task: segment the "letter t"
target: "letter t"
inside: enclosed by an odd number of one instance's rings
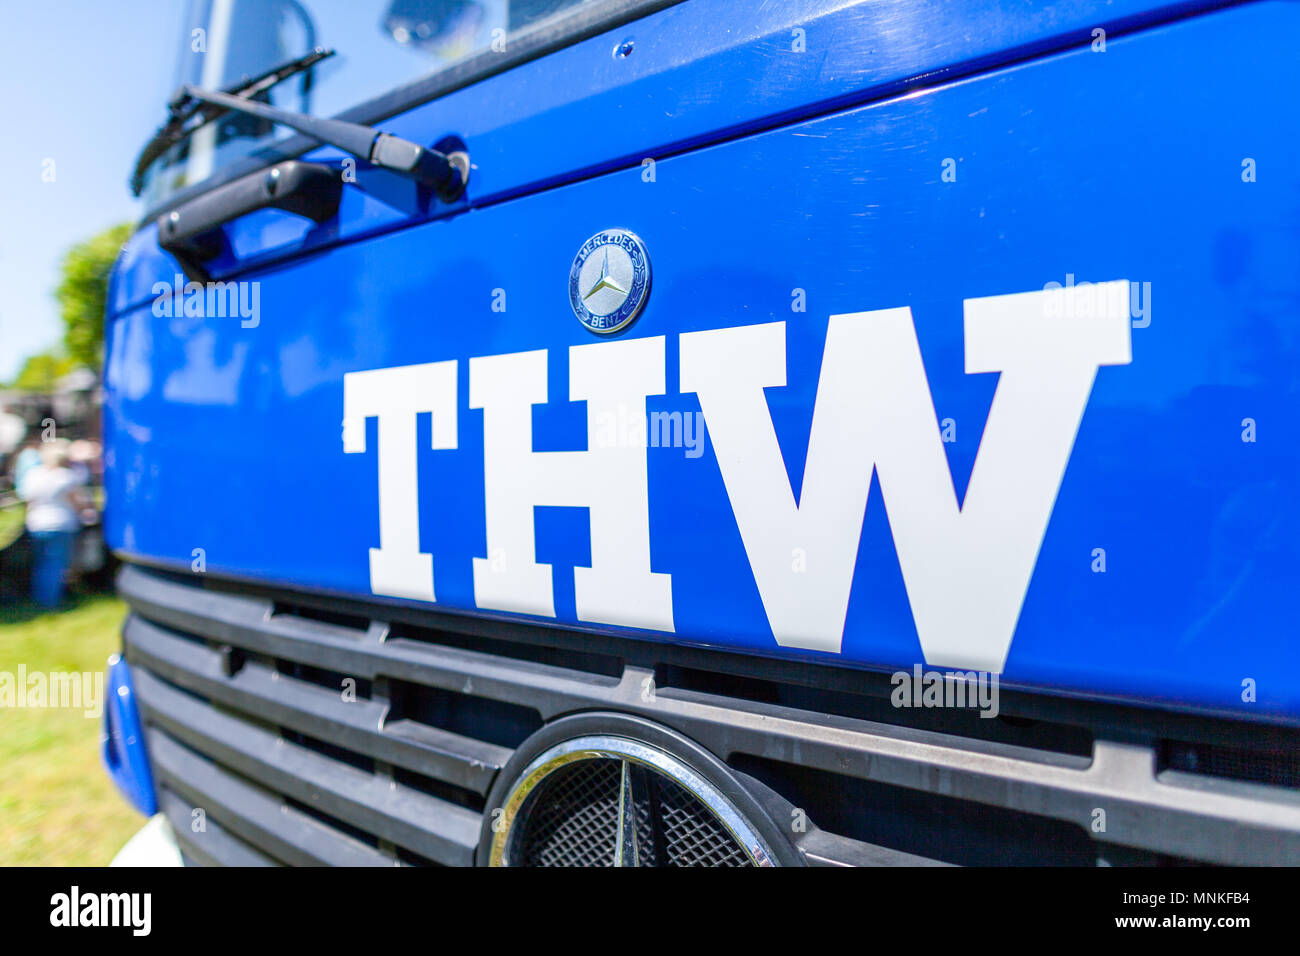
[[[457,362],[447,361],[350,373],[344,376],[343,442],[345,454],[366,452],[366,418],[378,418],[378,484],[380,548],[370,548],[370,582],[374,594],[434,602],[432,556],[419,550],[418,494],[416,416],[423,411],[432,413],[432,449],[453,449],[457,447]]]

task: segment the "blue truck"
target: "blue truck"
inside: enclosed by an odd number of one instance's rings
[[[1300,4],[1149,0],[795,0],[775,5],[709,0],[402,0],[345,4],[208,0],[191,5],[167,121],[143,151],[131,182],[145,209],[110,281],[105,363],[106,539],[123,565],[117,587],[130,606],[106,719],[105,762],[142,812],[159,817],[187,864],[630,866],[1300,863],[1300,642],[1297,638],[1300,430],[1300,131],[1291,102],[1300,83]]]

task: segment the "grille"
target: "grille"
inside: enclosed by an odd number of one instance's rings
[[[170,574],[127,564],[117,583],[131,610],[124,629],[124,654],[132,668],[159,799],[189,860],[225,865],[473,865],[489,795],[512,753],[539,729],[565,715],[616,710],[676,731],[727,763],[778,823],[794,818],[807,824],[788,834],[802,860],[818,865],[964,863],[1163,863],[1186,859],[1229,864],[1294,864],[1300,860],[1300,800],[1294,767],[1300,734],[1291,729],[1003,692],[1001,719],[891,709],[889,675],[587,634],[226,584],[207,575]],[[639,852],[654,865],[728,865],[735,853],[714,820],[681,792],[658,782],[635,807]],[[574,784],[567,803],[586,807],[584,815],[557,814],[551,836],[536,843],[539,865],[580,865],[565,853],[608,853],[608,836],[585,843],[563,825],[609,826],[608,773]],[[1200,746],[1196,762],[1162,752],[1170,739]],[[1105,831],[1092,830],[1096,807],[1108,813]]]
[[[521,841],[521,856],[525,866],[543,867],[588,866],[610,866],[614,865],[618,832],[619,787],[621,776],[620,762],[610,759],[595,759],[570,765],[555,773],[540,790],[530,798],[529,805],[523,812],[528,823]]]
[[[667,866],[684,866],[732,867],[753,865],[748,857],[705,806],[681,787],[656,776],[655,787],[660,801],[663,838],[664,858]]]
[[[613,758],[594,758],[573,763],[553,773],[529,797],[520,812],[519,856],[522,865],[543,867],[614,866],[618,835],[619,796],[624,764]],[[751,859],[711,811],[687,790],[661,774],[638,767],[628,767],[638,779],[633,787],[639,866],[720,867],[752,866]]]
[[[1232,749],[1210,745],[1197,745],[1171,741],[1165,743],[1164,756],[1165,765],[1170,769],[1300,790],[1300,751],[1292,748],[1278,747],[1272,751],[1240,748]]]

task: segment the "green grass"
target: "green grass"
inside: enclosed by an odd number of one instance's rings
[[[19,503],[6,508],[0,508],[0,549],[4,548],[18,538],[24,528],[25,506]]]
[[[0,711],[0,865],[105,865],[145,820],[118,794],[99,762],[100,719],[85,716],[81,709],[2,707]],[[28,672],[102,672],[108,656],[120,649],[120,629],[126,607],[115,597],[100,595],[76,599],[67,610],[39,614],[30,604],[5,607],[0,613],[0,672],[16,675],[21,664]]]

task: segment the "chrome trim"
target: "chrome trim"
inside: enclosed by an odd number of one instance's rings
[[[774,857],[764,841],[720,791],[680,760],[667,752],[630,738],[608,735],[588,735],[565,741],[547,750],[532,761],[519,776],[494,823],[489,866],[509,866],[513,825],[525,800],[550,775],[561,768],[578,761],[596,759],[616,759],[622,762],[619,815],[620,825],[615,866],[639,866],[628,766],[631,762],[660,773],[684,788],[706,806],[744,850],[755,866],[775,866]]]
[[[636,806],[633,788],[632,775],[629,771],[629,762],[625,760],[620,764],[619,808],[618,812],[619,826],[617,837],[614,865],[618,867],[626,866],[635,867],[640,865],[640,859],[636,828]]]

